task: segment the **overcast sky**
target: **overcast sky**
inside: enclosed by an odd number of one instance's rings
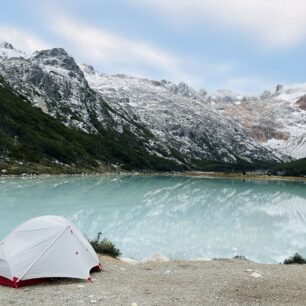
[[[182,80],[197,88],[204,88],[211,91],[220,88],[227,88],[244,92],[260,92],[266,89],[274,89],[277,83],[292,84],[306,82],[306,0],[99,0],[11,0],[1,2],[0,17],[0,40],[10,41],[15,47],[29,52],[50,47],[63,47],[79,62],[84,62],[92,65],[99,71],[107,73],[123,73],[155,79],[166,79],[177,82]]]

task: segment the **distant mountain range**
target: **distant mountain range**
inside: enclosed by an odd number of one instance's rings
[[[79,65],[64,49],[58,48],[36,52],[30,55],[16,49],[10,44],[5,42],[0,45],[0,73],[2,86],[6,91],[0,99],[9,94],[31,107],[27,111],[40,109],[44,114],[54,118],[66,132],[69,130],[82,135],[79,144],[87,155],[88,164],[82,160],[82,153],[78,158],[74,157],[74,149],[64,158],[59,154],[52,154],[40,151],[39,162],[47,161],[52,164],[64,164],[70,168],[78,164],[95,168],[97,164],[112,168],[159,170],[207,169],[208,165],[217,165],[224,169],[230,165],[234,168],[254,168],[259,165],[288,162],[294,159],[306,157],[306,86],[284,87],[279,85],[273,94],[267,91],[258,96],[237,94],[227,90],[221,90],[211,93],[201,90],[197,91],[184,83],[174,84],[165,80],[157,81],[122,75],[108,75],[98,72],[91,66],[83,64]],[[2,143],[2,160],[21,162],[22,157],[13,150],[12,143],[21,136],[11,128],[2,126],[2,138],[11,139],[11,145]],[[48,135],[50,141],[53,132],[49,129]],[[22,159],[30,160],[31,153]],[[19,127],[22,131],[23,122],[18,122]],[[91,140],[84,146],[84,138]],[[89,145],[94,137],[94,145]]]

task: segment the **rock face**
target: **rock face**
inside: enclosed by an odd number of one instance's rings
[[[260,99],[262,100],[270,98],[272,94],[269,90],[266,90],[261,94]]]
[[[144,148],[149,152],[159,157],[169,158],[181,163],[178,159],[171,156],[171,148],[166,144],[160,142],[151,135],[147,128],[136,122],[127,114],[119,113],[108,104],[102,96],[91,88],[86,80],[82,71],[75,61],[64,49],[58,48],[37,52],[31,55],[26,55],[22,57],[11,56],[11,49],[3,48],[1,50],[5,55],[0,58],[0,73],[9,84],[18,92],[32,101],[33,106],[37,106],[47,113],[64,123],[65,125],[81,129],[91,134],[118,133],[123,133],[123,131],[129,133],[136,142],[141,142]]]
[[[278,85],[275,93],[270,96],[266,95],[262,98],[256,101],[252,101],[244,102],[239,105],[225,105],[223,102],[223,114],[227,117],[234,119],[246,130],[246,132],[264,146],[277,150],[294,158],[302,158],[306,157],[306,146],[305,142],[306,122],[306,100],[305,96],[306,90],[306,85],[301,85],[289,87]]]
[[[304,95],[295,102],[295,106],[301,109],[302,110],[306,111],[306,95]]]
[[[264,149],[250,137],[238,124],[212,109],[210,105],[197,98],[194,90],[181,83],[176,87],[167,82],[158,82],[121,75],[107,75],[94,72],[88,72],[87,67],[82,68],[89,85],[103,96],[113,108],[120,112],[125,112],[132,115],[139,123],[145,124],[155,137],[169,144],[178,151],[190,159],[203,160],[220,160],[228,162],[235,162],[239,160],[251,161],[256,160],[262,160],[271,161],[282,157]]]
[[[278,94],[282,92],[284,88],[284,85],[278,84],[276,88],[276,94]]]
[[[26,54],[23,52],[14,48],[11,43],[6,42],[2,42],[1,44],[0,42],[0,58],[5,59],[3,58],[21,57],[26,57]]]
[[[102,123],[111,119],[103,107],[104,101],[97,96],[89,87],[82,72],[71,56],[68,55],[65,50],[56,47],[56,49],[41,51],[28,58],[18,57],[7,58],[0,62],[0,71],[2,75],[10,84],[13,88],[28,98],[35,105],[40,107],[46,112],[70,126],[75,126],[90,132],[94,132],[98,129],[93,123],[91,119],[91,109],[94,106],[98,113]]]
[[[198,161],[211,160],[235,163],[242,161],[248,162],[259,161],[275,162],[287,159],[284,155],[263,146],[256,141],[239,120],[225,112],[213,107],[209,101],[232,105],[243,100],[249,101],[253,99],[222,91],[209,95],[204,90],[196,91],[184,83],[176,85],[166,81],[154,81],[121,75],[107,75],[96,72],[93,67],[86,65],[79,66],[75,61],[64,49],[58,48],[42,51],[29,55],[14,49],[10,44],[1,44],[0,51],[0,74],[16,91],[25,96],[36,106],[61,121],[68,126],[79,128],[91,134],[101,134],[113,131],[120,134],[127,130],[152,155],[169,159],[191,166]]]
[[[130,123],[111,109],[102,96],[91,89],[86,80],[82,71],[71,56],[63,49],[59,48],[41,51],[26,57],[5,57],[0,60],[0,73],[13,88],[28,98],[34,105],[42,108],[42,110],[65,123],[66,125],[80,128],[90,133],[97,133],[102,129],[110,128],[120,131],[126,125],[130,126]]]

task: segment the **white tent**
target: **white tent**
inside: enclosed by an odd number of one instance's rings
[[[32,219],[22,224],[12,231],[4,240],[0,242],[0,284],[18,287],[39,282],[42,278],[59,277],[85,279],[90,279],[90,274],[91,268],[100,268],[99,259],[92,247],[82,234],[77,227],[63,217],[55,216],[44,216]]]

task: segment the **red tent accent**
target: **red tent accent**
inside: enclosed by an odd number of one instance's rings
[[[6,237],[0,243],[0,284],[10,286],[16,288],[40,283],[46,279],[55,278],[70,278],[87,280],[91,270],[96,271],[101,271],[100,260],[96,253],[88,241],[76,226],[64,218],[59,216],[42,216],[27,221],[16,228]]]
[[[47,280],[49,278],[38,278],[34,279],[22,280],[18,281],[18,278],[16,277],[13,278],[13,281],[2,276],[0,276],[0,285],[9,286],[9,287],[18,288],[26,286],[36,285],[43,282]],[[98,272],[102,271],[102,265],[100,264],[92,268],[90,272]],[[87,279],[92,283],[91,278]]]
[[[18,281],[18,278],[14,277],[13,281],[1,276],[0,277],[0,285],[9,286],[9,287],[18,288],[26,286],[35,285],[40,283],[47,279],[45,278],[41,278],[25,280]]]

